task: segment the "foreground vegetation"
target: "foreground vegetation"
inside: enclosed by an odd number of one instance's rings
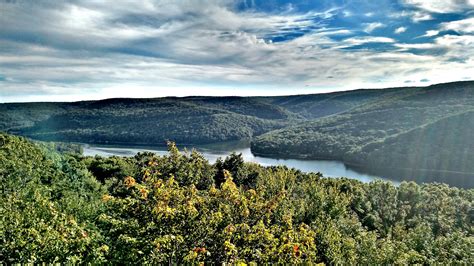
[[[458,263],[469,264],[473,262],[473,210],[474,190],[453,188],[443,184],[427,184],[403,183],[398,187],[379,181],[366,184],[351,179],[328,179],[317,173],[305,173],[283,167],[265,167],[244,162],[236,153],[211,165],[197,152],[179,152],[174,144],[170,143],[168,156],[161,157],[151,153],[141,153],[132,158],[83,157],[72,148],[44,143],[33,143],[23,138],[0,133],[0,185],[2,191],[0,201],[0,263],[7,264],[18,262],[105,263],[235,263],[244,262],[354,264],[434,263],[447,264]]]

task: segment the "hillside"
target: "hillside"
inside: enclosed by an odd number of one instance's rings
[[[265,97],[200,97],[141,99],[114,99],[68,103],[18,103],[0,104],[0,130],[43,140],[68,141],[91,143],[103,143],[161,145],[167,140],[173,140],[181,144],[198,144],[225,141],[250,139],[261,134],[296,123],[345,111],[386,93],[378,90],[366,91],[358,91],[299,96]]]
[[[196,144],[234,140],[250,139],[273,130],[324,117],[347,112],[354,109],[380,100],[394,94],[405,94],[409,88],[379,90],[360,90],[322,94],[269,97],[191,97],[179,98],[173,97],[149,99],[113,99],[67,103],[14,103],[0,104],[0,130],[43,140],[75,141],[79,142],[160,145],[166,140],[173,140],[183,144]]]
[[[169,143],[169,156],[160,156],[150,153],[140,153],[131,158],[119,158],[83,157],[74,153],[58,153],[52,144],[32,142],[24,138],[0,133],[0,182],[2,190],[0,197],[0,264],[7,264],[68,264],[238,264],[415,264],[468,264],[474,260],[472,251],[473,231],[471,215],[474,201],[474,190],[453,188],[443,184],[427,184],[403,183],[396,187],[389,183],[378,181],[367,184],[348,179],[327,179],[316,173],[304,173],[283,167],[266,167],[244,162],[236,153],[211,165],[197,152],[181,153],[174,144]]]
[[[474,173],[473,169],[466,166],[461,171],[458,164],[445,162],[464,162],[466,153],[461,153],[456,150],[461,143],[466,148],[472,147],[473,137],[468,133],[473,131],[471,123],[474,107],[474,82],[458,82],[460,83],[441,84],[423,88],[411,88],[394,90],[365,104],[360,105],[345,112],[298,124],[270,132],[256,138],[252,143],[252,151],[260,155],[293,158],[312,158],[335,159],[359,165],[364,169],[382,162],[389,162],[391,158],[396,157],[397,149],[409,149],[411,153],[406,154],[410,160],[395,160],[387,165],[383,164],[379,167],[414,168],[420,169],[426,167],[432,170],[455,171]],[[444,150],[428,159],[424,156],[412,157],[407,154],[419,155],[420,151],[416,150],[419,145],[426,147],[431,146],[430,152],[437,153],[436,147],[442,146]],[[444,124],[440,123],[434,131],[438,134],[434,137],[422,128],[445,118],[448,121],[454,118],[460,115],[455,123]],[[419,133],[416,138],[396,138],[419,128]],[[366,155],[370,151],[373,155]],[[384,146],[389,143],[393,145]]]
[[[393,175],[397,174],[402,175],[422,178],[426,181],[434,181],[450,183],[454,183],[453,179],[456,179],[456,185],[467,187],[474,187],[473,177],[474,175],[474,140],[473,136],[474,128],[474,110],[446,117],[435,122],[424,125],[400,134],[395,135],[384,139],[380,142],[374,142],[369,145],[363,146],[362,150],[353,151],[352,160],[356,161],[360,164],[364,164],[375,170],[379,170],[380,168],[389,169],[406,168],[404,173],[396,170]],[[413,169],[421,169],[426,173],[422,176]],[[433,171],[438,169],[443,171]]]
[[[174,140],[181,144],[198,144],[222,141],[250,139],[261,134],[296,123],[345,111],[385,94],[386,91],[375,90],[357,91],[310,95],[273,97],[200,97],[141,99],[114,99],[68,103],[18,103],[0,104],[0,130],[44,140],[72,141],[90,143],[110,143],[160,145],[166,140]]]
[[[284,108],[289,111],[297,114],[309,120],[313,120],[322,117],[336,114],[348,111],[359,106],[369,103],[379,98],[399,92],[401,88],[396,88],[394,89],[367,89],[321,94],[298,95],[288,96],[271,97],[265,98],[272,104]],[[402,88],[402,90],[406,90],[410,88]]]
[[[109,143],[163,145],[166,140],[173,140],[183,144],[192,143],[205,143],[232,140],[250,139],[254,136],[286,125],[293,119],[292,114],[279,107],[244,98],[172,98],[150,99],[115,99],[69,103],[42,103],[4,104],[0,105],[0,130],[27,136],[41,140],[72,141],[90,143]]]

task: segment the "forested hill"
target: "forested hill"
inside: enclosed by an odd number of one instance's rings
[[[173,140],[183,144],[197,144],[221,141],[249,139],[273,130],[319,120],[323,117],[359,110],[369,109],[381,102],[390,103],[395,102],[399,98],[407,97],[423,89],[417,88],[396,88],[379,90],[360,90],[321,94],[269,97],[189,97],[179,98],[173,97],[145,99],[111,99],[96,101],[86,101],[67,103],[12,103],[0,104],[0,131],[28,136],[36,139],[86,142],[91,143],[111,143],[156,145],[163,144],[165,140]],[[469,101],[460,91],[451,91],[453,87],[472,87],[473,82],[459,82],[438,85],[453,94],[455,104]],[[399,102],[408,108],[413,107],[410,102]],[[427,115],[432,111],[427,109]]]
[[[298,116],[278,106],[250,98],[227,98],[195,97],[191,98],[126,99],[111,99],[99,101],[90,101],[70,103],[42,103],[4,104],[0,106],[0,129],[12,133],[23,135],[42,140],[76,141],[90,143],[112,143],[157,145],[164,144],[166,140],[174,140],[181,144],[190,143],[206,143],[220,141],[248,139],[254,136],[288,125],[290,121],[298,121]]]
[[[474,81],[466,81],[419,87],[361,90],[321,94],[269,97],[201,97],[138,99],[114,99],[68,103],[18,103],[0,104],[0,130],[42,140],[72,141],[90,143],[101,143],[159,145],[168,140],[173,140],[180,144],[199,144],[223,141],[252,139],[252,151],[260,155],[296,158],[315,158],[340,160],[367,168],[388,161],[391,168],[426,168],[450,172],[474,173],[474,164],[463,164],[462,169],[455,162],[461,162],[472,156],[472,144],[474,140],[469,133],[474,131],[473,125],[463,121],[472,117],[474,106]],[[426,128],[430,128],[429,132],[438,132],[435,137],[430,137]],[[457,123],[447,123],[452,117]],[[429,147],[443,147],[440,151]],[[414,150],[422,145],[423,151]],[[454,132],[465,132],[458,136]],[[456,150],[463,145],[462,152]]]
[[[258,137],[252,142],[252,151],[260,155],[284,157],[335,159],[356,165],[367,170],[381,170],[385,174],[388,169],[401,179],[419,177],[421,172],[409,170],[430,170],[422,175],[438,178],[444,176],[441,180],[453,184],[470,187],[474,186],[474,166],[473,162],[474,140],[472,133],[474,129],[473,117],[474,103],[474,82],[456,82],[458,83],[441,84],[423,88],[398,89],[341,113],[302,123],[273,131]],[[402,177],[400,172],[396,169],[405,171]]]
[[[199,144],[212,142],[249,139],[270,131],[321,117],[346,111],[392,92],[388,90],[359,90],[355,91],[324,94],[272,97],[200,97],[141,99],[113,99],[67,103],[18,103],[0,104],[0,130],[43,140],[75,141],[89,143],[105,143],[159,145],[165,143],[165,140],[173,140],[181,144]]]

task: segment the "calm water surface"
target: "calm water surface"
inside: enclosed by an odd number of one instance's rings
[[[238,143],[223,143],[201,146],[179,147],[181,151],[184,147],[190,150],[194,148],[200,152],[208,160],[213,163],[219,158],[223,158],[232,153],[232,152],[241,153],[245,161],[258,163],[263,166],[272,166],[283,165],[292,168],[298,169],[304,172],[321,172],[326,177],[346,177],[356,179],[365,182],[369,182],[378,179],[388,180],[399,185],[398,181],[391,180],[364,173],[359,172],[348,167],[343,163],[339,161],[325,160],[311,160],[289,159],[278,159],[255,156],[251,153],[248,143],[236,142]],[[133,156],[140,152],[148,151],[153,152],[159,155],[168,155],[166,147],[134,147],[91,145],[85,144],[83,148],[85,156],[93,156],[97,155],[104,156]]]

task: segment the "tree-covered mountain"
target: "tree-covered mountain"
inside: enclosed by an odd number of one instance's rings
[[[24,138],[0,133],[0,264],[30,263],[35,264],[58,263],[89,264],[294,264],[471,264],[474,259],[472,251],[474,190],[454,188],[444,184],[418,184],[404,181],[398,186],[380,181],[365,183],[349,179],[324,178],[318,173],[305,173],[284,167],[265,167],[243,161],[240,155],[233,154],[212,164],[197,152],[182,153],[170,142],[168,156],[160,156],[150,153],[140,153],[131,158],[111,157],[85,157],[53,144],[32,142]]]
[[[9,132],[28,136],[36,139],[84,142],[89,143],[111,143],[161,145],[167,140],[173,140],[183,144],[207,143],[220,141],[249,139],[257,135],[288,125],[289,121],[297,120],[297,116],[280,107],[256,100],[245,98],[232,98],[193,97],[186,98],[132,99],[115,99],[69,103],[44,103],[4,104],[0,106],[0,129]]]
[[[462,172],[473,179],[474,173],[473,163],[468,163],[472,156],[474,141],[472,134],[474,130],[473,118],[474,102],[474,82],[457,82],[459,83],[442,84],[421,88],[390,89],[379,97],[344,112],[293,125],[261,135],[252,142],[252,151],[260,155],[293,158],[307,158],[336,159],[368,169],[381,168],[392,171],[406,169],[424,169],[449,172],[453,175]],[[405,175],[417,175],[421,173],[412,171]],[[436,176],[445,174],[432,172],[427,174]],[[473,181],[468,181],[468,186],[474,186]]]
[[[337,159],[370,170],[383,167],[392,171],[407,169],[425,169],[473,176],[472,164],[464,164],[461,170],[456,162],[465,162],[472,152],[467,150],[474,140],[468,135],[473,129],[471,123],[461,121],[470,118],[474,109],[474,81],[466,81],[418,87],[360,90],[321,94],[271,97],[200,97],[141,99],[114,99],[68,103],[18,103],[0,104],[0,130],[42,140],[69,141],[91,143],[101,143],[159,145],[170,139],[180,144],[199,144],[235,140],[252,139],[252,151],[258,155],[297,158]],[[431,137],[425,127],[429,127],[439,135]],[[455,119],[459,114],[458,123],[445,123],[440,121]],[[421,173],[408,171],[402,175],[416,175]],[[459,143],[463,144],[463,152],[458,151]],[[413,150],[421,146],[425,147],[423,151]],[[442,147],[442,151],[426,147]],[[451,135],[457,132],[466,132],[459,135]],[[399,171],[395,176],[402,176]],[[449,181],[448,177],[442,181]]]
[[[87,101],[67,103],[12,103],[0,104],[0,130],[43,140],[55,140],[94,143],[111,143],[157,145],[162,144],[167,140],[174,140],[181,144],[199,144],[220,141],[249,139],[267,132],[306,121],[314,120],[318,118],[343,112],[367,103],[386,94],[390,94],[392,90],[361,90],[323,94],[269,97],[189,97],[179,98],[175,97],[146,99],[111,99],[96,101]]]

